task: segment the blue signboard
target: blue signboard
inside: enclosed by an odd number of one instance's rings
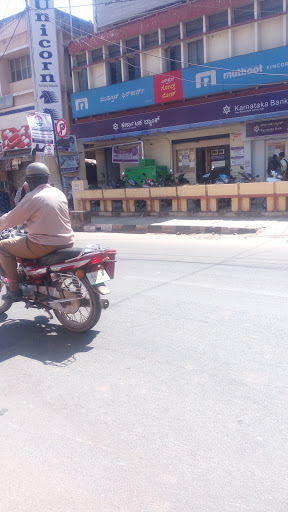
[[[166,83],[169,77],[179,80],[182,72],[183,99],[202,96],[266,84],[288,81],[288,55],[287,46],[277,48],[253,53],[201,65],[194,66],[177,71],[179,77],[175,78],[173,73],[169,74],[157,75],[157,79],[162,77]],[[165,102],[163,95],[159,94],[159,90],[153,89],[153,82],[155,88],[161,87],[161,80],[156,80],[152,76],[75,93],[71,95],[73,118],[83,118],[99,114],[108,113],[153,105],[155,104],[155,98],[162,98],[161,103]]]
[[[94,115],[146,106],[154,104],[153,76],[135,80],[84,91],[75,93],[71,95],[73,118],[82,118]]]
[[[288,60],[287,45],[279,48],[257,52],[210,63],[182,69],[183,87],[183,98],[189,98],[223,92],[224,91],[234,90],[277,82],[288,81]]]

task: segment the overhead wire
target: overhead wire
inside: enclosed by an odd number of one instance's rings
[[[104,38],[97,33],[93,34],[83,31],[81,31],[90,37],[94,35],[98,38],[109,44],[114,45],[125,48],[131,51],[131,53],[138,53],[143,55],[147,55],[162,60],[171,61],[183,64],[189,67],[196,67],[200,68],[217,70],[229,72],[236,72],[239,70],[236,69],[220,67],[216,67],[212,65],[206,64],[195,64],[184,61],[162,56],[158,56],[145,51],[140,50],[136,50],[132,48],[125,45],[107,40],[108,39]],[[250,73],[250,75],[255,75],[274,76],[288,77],[288,73],[284,73],[254,72]],[[133,67],[143,70],[151,76],[160,74],[150,71],[140,66],[133,65],[132,63],[128,63],[126,59],[127,64]],[[54,20],[54,24],[60,28],[65,32],[70,35],[70,30],[69,32],[59,25],[56,18],[49,17]],[[191,80],[183,78],[173,76],[174,79],[181,80],[187,82],[195,83],[197,80]],[[262,83],[251,83],[250,81],[249,85],[258,86],[264,85]],[[89,46],[92,50],[96,49],[85,40],[85,44]],[[65,26],[70,27],[67,23],[61,21],[61,25]],[[123,56],[115,57],[115,59],[120,59],[126,56],[122,55]],[[222,84],[216,83],[215,85],[223,86],[228,84]],[[166,71],[165,76],[169,77]],[[244,85],[235,83],[234,85]]]
[[[173,80],[195,84],[197,80],[186,79],[182,77],[178,77],[174,75],[170,75],[168,70],[168,72],[165,72],[165,77],[175,79]],[[156,76],[162,73],[156,73],[146,69],[147,68],[130,63],[126,60],[127,65],[132,67],[135,68],[140,69],[148,73],[148,76]],[[58,28],[63,30],[65,32],[70,35],[70,32],[67,31],[60,26],[55,19],[56,18],[53,18],[56,23],[53,23],[52,21],[52,17],[50,17],[51,22]],[[250,83],[246,85],[248,86],[263,86],[263,83],[254,83],[248,82]],[[220,83],[216,83],[215,85],[220,86],[227,86],[227,84]],[[232,85],[237,86],[243,86],[243,83],[239,84],[235,83]],[[222,68],[217,68],[210,66],[210,69],[220,69]],[[86,44],[92,48],[90,49],[94,49],[95,48],[87,43]],[[267,74],[270,76],[275,76],[276,74],[271,73],[273,74]],[[288,77],[288,74],[282,75],[282,74],[279,76],[284,76]],[[238,71],[234,69],[232,69],[228,71]],[[115,60],[118,60],[124,56],[122,56]]]
[[[0,57],[0,62],[1,62],[5,55],[12,40],[17,29],[19,24],[23,17],[23,13],[19,18],[17,23],[11,36],[9,39],[4,51]]]
[[[8,10],[10,4],[10,0],[8,0],[5,11],[4,10],[4,14],[2,20],[4,19]]]

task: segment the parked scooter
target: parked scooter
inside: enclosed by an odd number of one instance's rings
[[[109,300],[99,298],[111,292],[106,286],[107,281],[114,278],[116,250],[105,249],[98,245],[92,245],[82,249],[74,248],[60,249],[42,258],[34,260],[17,259],[17,269],[19,285],[23,295],[23,301],[26,308],[44,309],[52,320],[51,312],[54,311],[56,318],[68,329],[77,333],[85,332],[94,327],[100,318],[102,309],[108,308]],[[10,299],[3,300],[1,296],[9,290],[8,282],[0,268],[0,313],[4,313],[14,304]],[[10,229],[1,233],[0,239],[19,237],[19,233]]]
[[[276,171],[272,170],[268,171],[267,170],[267,175],[266,182],[276,182],[283,181],[283,177],[281,173],[281,172]]]

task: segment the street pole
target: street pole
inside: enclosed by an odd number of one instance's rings
[[[71,40],[73,40],[73,31],[72,16],[71,4],[71,0],[69,0],[69,6],[70,22],[70,26]]]

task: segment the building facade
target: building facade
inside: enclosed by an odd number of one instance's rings
[[[137,16],[140,14],[144,15],[155,9],[166,7],[171,4],[176,4],[185,3],[187,0],[146,0],[145,5],[143,5],[143,0],[128,0],[125,2],[114,2],[112,9],[111,4],[102,0],[96,0],[93,4],[93,12],[95,32],[98,30],[116,23],[122,22]]]
[[[28,17],[27,11],[23,11],[14,16],[1,20],[0,25],[0,141],[1,145],[0,158],[0,190],[7,189],[9,193],[23,185],[26,167],[32,161],[31,148],[31,139],[26,116],[36,110],[35,87],[33,81],[33,64],[30,45]],[[50,19],[50,23],[56,26],[58,59],[63,117],[67,120],[70,128],[72,118],[71,113],[70,93],[72,92],[72,79],[68,44],[71,38],[69,15],[55,8],[53,19]],[[93,24],[72,16],[72,28],[74,36],[78,37],[93,31]],[[62,187],[59,171],[54,157],[45,157],[45,161],[49,166],[51,173],[51,181],[57,186]],[[71,138],[63,142],[61,154],[79,157],[79,152],[75,143],[75,139]],[[53,96],[48,94],[46,107],[49,108]],[[49,43],[47,39],[43,44],[42,51]],[[47,33],[43,30],[43,34]]]
[[[288,152],[288,113],[287,0],[203,0],[174,5],[97,32],[93,35],[70,43],[69,48],[72,64],[73,93],[71,97],[74,122],[72,131],[85,145],[86,157],[97,159],[97,177],[93,179],[100,185],[111,184],[119,177],[127,164],[115,164],[112,160],[112,146],[141,144],[146,159],[154,159],[158,165],[166,165],[176,173],[185,172],[192,183],[199,181],[201,176],[212,168],[230,170],[237,175],[241,166],[264,181],[271,156],[282,151]]]

